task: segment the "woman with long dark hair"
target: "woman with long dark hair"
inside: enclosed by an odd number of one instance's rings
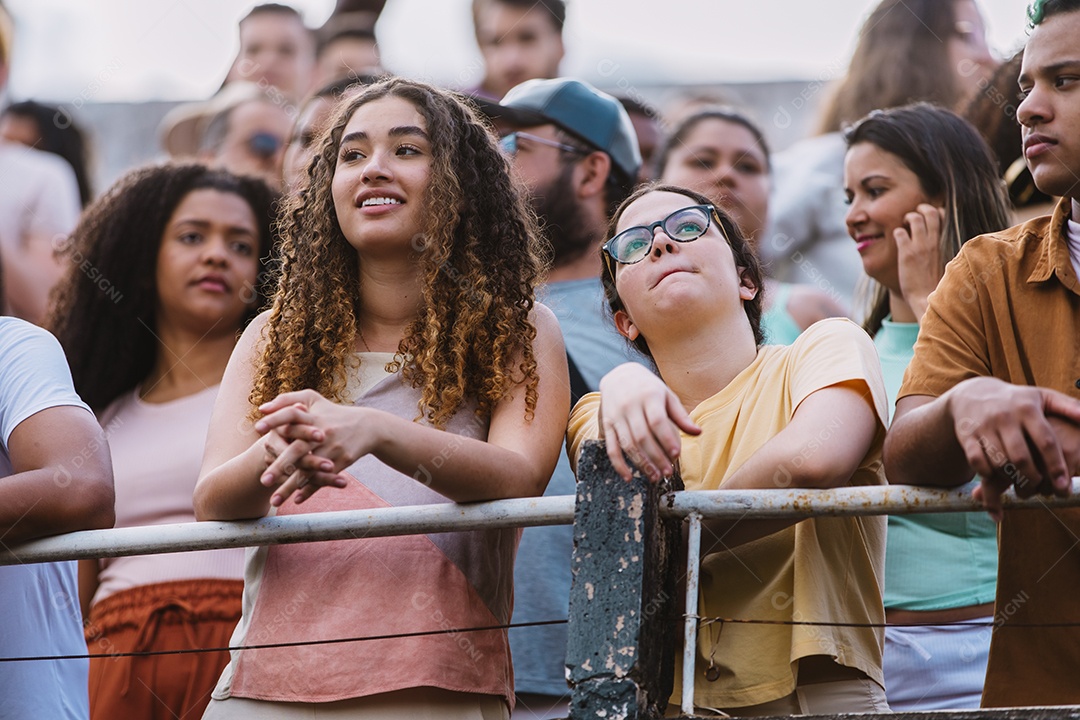
[[[192,501],[210,417],[221,379],[238,335],[262,304],[273,245],[272,221],[274,193],[260,181],[196,165],[166,165],[135,170],[124,177],[86,211],[68,246],[69,273],[54,292],[49,325],[65,349],[76,387],[106,429],[114,466],[117,527],[194,521]],[[243,550],[208,551],[80,561],[80,594],[87,623],[87,639],[92,653],[168,650],[224,646],[240,614]],[[211,687],[227,661],[226,653],[93,660],[89,674],[92,719],[197,715],[205,708]]]
[[[926,103],[871,113],[848,131],[844,187],[850,204],[846,222],[868,278],[864,292],[865,328],[875,339],[890,400],[893,405],[914,348],[928,300],[944,273],[945,267],[968,239],[1010,226],[1010,205],[992,153],[974,128],[952,112]],[[885,573],[885,605],[889,622],[898,625],[887,628],[884,665],[889,704],[899,710],[923,710],[979,707],[991,636],[986,628],[948,624],[958,621],[992,621],[997,569],[996,526],[988,515],[977,513],[890,515]]]
[[[861,273],[858,262],[848,251],[841,186],[845,146],[841,130],[871,111],[925,101],[953,109],[972,95],[997,65],[986,40],[985,27],[976,0],[881,0],[864,22],[845,77],[838,82],[832,95],[826,99],[817,136],[802,141],[776,156],[775,189],[772,199],[773,222],[768,240],[762,243],[762,254],[770,263],[780,280],[804,283],[814,277],[824,277],[849,304]],[[791,121],[778,115],[777,122]]]

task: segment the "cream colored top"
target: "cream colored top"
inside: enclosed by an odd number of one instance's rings
[[[349,374],[346,389],[346,396],[354,401],[364,393],[390,374],[385,367],[394,360],[395,353],[385,352],[359,352],[355,355],[359,361],[359,367]]]

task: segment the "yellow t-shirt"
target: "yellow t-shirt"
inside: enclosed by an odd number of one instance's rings
[[[702,559],[699,613],[704,618],[883,624],[882,597],[886,520],[882,515],[853,518],[809,518],[787,529],[727,551],[714,553]],[[828,319],[810,326],[791,346],[763,346],[754,361],[723,389],[689,413],[703,431],[698,437],[682,434],[681,475],[687,490],[722,490],[724,481],[789,422],[800,402],[815,391],[847,381],[862,381],[879,421],[875,441],[848,485],[885,484],[880,457],[887,418],[887,398],[874,344],[861,328],[845,319]],[[789,695],[796,687],[799,658],[815,655],[831,656],[837,663],[861,670],[882,686],[881,660],[883,629],[799,625],[769,625],[704,622],[699,631],[695,703],[706,707],[731,708],[768,702]],[[568,453],[575,464],[582,441],[598,437],[599,393],[584,396],[572,411],[568,431]],[[808,458],[844,436],[844,417],[823,426],[818,434],[796,457]],[[783,467],[774,476],[779,488],[788,486]],[[705,677],[711,666],[715,680]],[[675,688],[681,685],[678,668]]]

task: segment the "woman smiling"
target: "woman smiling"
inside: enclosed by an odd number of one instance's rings
[[[567,361],[556,319],[532,297],[542,269],[534,224],[494,137],[470,110],[446,91],[396,78],[345,96],[337,107],[299,192],[285,209],[284,266],[274,305],[242,337],[223,382],[195,500],[200,519],[227,519],[541,495],[558,458],[569,402]],[[252,551],[247,565],[244,614],[232,643],[299,641],[301,646],[235,653],[205,717],[377,717],[504,718],[512,704],[512,673],[505,629],[456,636],[425,631],[504,625],[510,620],[516,529],[284,545]],[[396,639],[330,645],[319,642],[362,635],[406,635]]]
[[[866,325],[878,349],[890,404],[894,403],[911,360],[928,299],[944,275],[945,267],[968,239],[1010,226],[1009,203],[989,149],[973,127],[950,111],[925,103],[870,114],[849,130],[845,170],[845,188],[850,207],[845,221],[870,282],[867,288]],[[960,621],[992,621],[997,573],[997,528],[989,516],[978,512],[889,516],[884,603],[891,624],[886,633],[884,665],[889,703],[900,711],[979,708],[991,636],[984,628],[951,624]],[[932,675],[936,681],[928,688],[924,678]]]

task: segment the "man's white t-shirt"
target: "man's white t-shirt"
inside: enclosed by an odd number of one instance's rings
[[[65,236],[73,230],[81,212],[81,201],[73,169],[60,156],[26,147],[20,144],[0,141],[0,241],[6,249],[25,239],[27,235]]]
[[[78,592],[75,561],[50,563],[0,566],[0,658],[86,654]],[[78,406],[90,411],[76,393],[64,354],[57,340],[48,332],[14,317],[0,317],[0,483],[13,472],[7,447],[12,432],[23,421],[44,409],[61,406]],[[0,662],[0,720],[37,718],[84,720],[88,717],[88,660]],[[65,492],[67,479],[61,470],[41,490],[42,494]],[[80,448],[72,448],[72,463],[77,462]]]
[[[34,254],[39,257],[46,256],[48,252],[65,247],[68,235],[74,230],[81,212],[81,203],[75,174],[70,165],[57,155],[29,148],[17,143],[0,141],[0,257],[26,252],[30,243],[42,244],[48,243],[50,247],[36,249]],[[5,307],[4,298],[0,296],[0,308]]]
[[[1078,278],[1080,278],[1080,223],[1070,219],[1067,224],[1067,239],[1070,257],[1073,268]]]

